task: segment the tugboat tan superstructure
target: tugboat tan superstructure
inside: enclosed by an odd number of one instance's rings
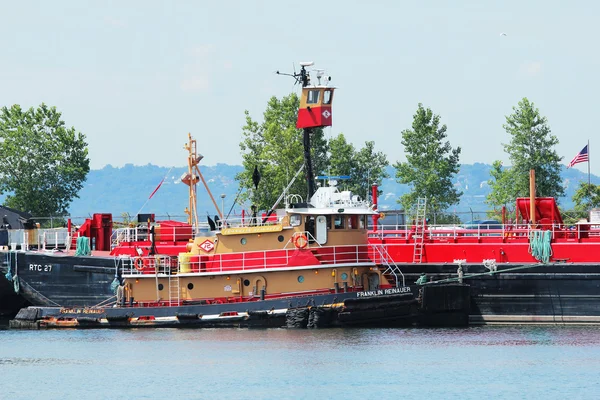
[[[310,156],[310,129],[331,125],[334,88],[327,85],[310,85],[309,64],[303,62],[301,72],[293,75],[303,83],[297,126],[304,130],[305,162],[303,168],[307,178],[308,196],[284,193],[281,197],[284,207],[235,219],[226,218],[215,202],[198,167],[201,158],[196,149],[196,142],[190,135],[186,148],[188,152],[188,173],[181,178],[189,187],[188,223],[166,230],[164,226],[148,227],[150,246],[141,248],[127,239],[118,244],[119,254],[113,254],[119,277],[115,297],[101,306],[32,307],[21,310],[10,326],[17,328],[187,326],[264,326],[317,327],[361,325],[465,324],[468,318],[469,286],[458,283],[425,287],[407,285],[400,269],[394,264],[382,245],[368,243],[367,220],[379,214],[375,207],[349,191],[340,191],[332,178],[316,189]],[[196,209],[196,186],[201,180],[204,184],[221,218],[211,222],[211,230],[199,230]],[[168,236],[184,244],[176,256],[159,251]]]

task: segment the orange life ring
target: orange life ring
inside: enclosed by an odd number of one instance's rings
[[[141,271],[145,270],[144,269],[143,261],[141,257],[139,257],[134,260],[134,265],[136,269],[136,270]]]
[[[306,236],[303,234],[299,235],[294,238],[294,244],[298,249],[302,249],[306,248],[308,244],[308,240]]]

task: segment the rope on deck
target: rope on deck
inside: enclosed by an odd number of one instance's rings
[[[547,231],[535,230],[530,233],[530,240],[529,253],[536,259],[544,263],[548,263],[552,254],[551,243],[551,239],[552,231]]]

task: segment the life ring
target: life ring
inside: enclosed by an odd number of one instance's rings
[[[298,249],[302,249],[306,248],[308,244],[308,240],[306,236],[303,234],[299,235],[294,238],[294,244]]]
[[[135,269],[139,271],[143,271],[144,269],[143,261],[141,257],[139,257],[135,259],[134,262]]]

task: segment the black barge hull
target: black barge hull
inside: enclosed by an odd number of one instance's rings
[[[480,264],[463,264],[463,282],[471,285],[471,312],[469,323],[473,325],[494,324],[600,324],[600,264],[551,263],[547,264],[512,264],[506,263],[490,268]],[[457,264],[408,264],[399,266],[404,271],[407,282],[413,282],[418,279],[421,273],[425,273],[429,281],[453,282],[458,281]]]

